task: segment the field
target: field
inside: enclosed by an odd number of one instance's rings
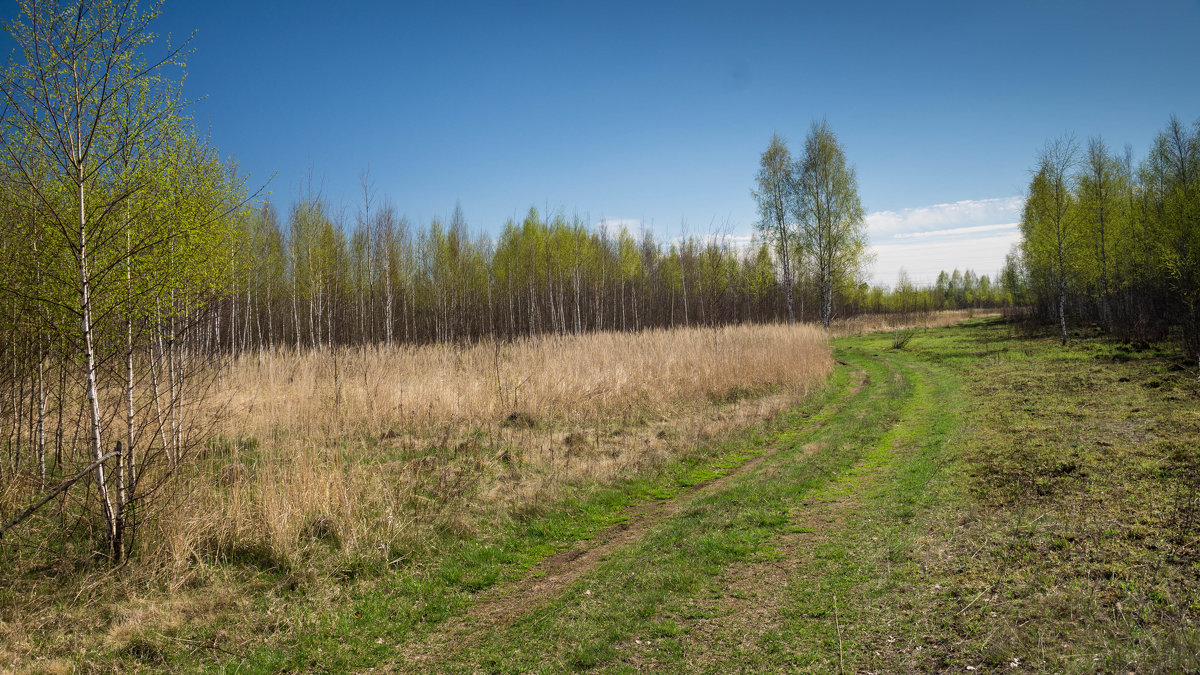
[[[0,592],[0,662],[13,670],[365,670],[430,672],[603,670],[882,672],[915,671],[1185,672],[1200,669],[1200,424],[1196,376],[1169,345],[1134,346],[1080,333],[1067,346],[991,316],[950,326],[837,337],[830,348],[821,331],[777,327],[566,338],[552,343],[296,356],[282,354],[236,363],[221,376],[225,425],[188,481],[190,497],[161,521],[163,547],[146,551],[138,569],[67,573],[71,591],[47,595],[45,572],[19,576]]]

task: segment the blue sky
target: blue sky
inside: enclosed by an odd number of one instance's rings
[[[1130,142],[1139,156],[1173,112],[1189,122],[1200,116],[1199,2],[852,3],[560,2],[531,3],[255,2],[167,0],[156,30],[177,40],[195,31],[185,92],[200,98],[193,115],[226,155],[234,156],[256,184],[274,176],[268,188],[276,203],[287,204],[310,179],[350,220],[358,207],[359,175],[369,165],[376,192],[417,223],[449,214],[459,200],[473,230],[492,232],[533,205],[587,217],[645,225],[664,238],[719,229],[736,237],[750,234],[757,214],[750,193],[759,155],[775,131],[798,150],[813,118],[828,118],[855,167],[876,253],[876,281],[891,283],[902,264],[917,281],[930,281],[940,267],[973,267],[980,273],[994,273],[1015,237],[1021,195],[1036,151],[1047,139],[1073,130],[1082,140],[1099,133],[1117,150]]]

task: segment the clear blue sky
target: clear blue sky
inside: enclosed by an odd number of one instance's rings
[[[1082,140],[1099,133],[1118,150],[1130,142],[1139,156],[1172,112],[1189,122],[1200,116],[1200,2],[857,3],[549,2],[544,3],[167,1],[157,30],[177,37],[196,31],[185,92],[203,99],[193,110],[200,126],[259,183],[272,175],[271,198],[283,206],[298,194],[311,170],[314,184],[351,219],[358,205],[358,174],[369,165],[377,193],[420,224],[450,213],[459,200],[472,230],[492,232],[533,205],[612,220],[640,221],[664,237],[719,228],[737,236],[750,233],[757,215],[750,193],[759,155],[775,131],[798,149],[813,118],[827,117],[855,166],[878,255],[877,280],[890,284],[900,263],[920,281],[961,259],[982,273],[995,272],[1015,234],[1010,226],[1019,217],[1019,202],[1036,150],[1049,138],[1073,130]]]

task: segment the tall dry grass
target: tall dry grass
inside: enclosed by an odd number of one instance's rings
[[[213,557],[246,559],[261,564],[291,566],[332,550],[339,560],[368,560],[376,564],[414,559],[445,536],[480,536],[503,521],[537,515],[567,495],[649,472],[704,439],[764,419],[795,403],[824,381],[833,364],[825,332],[816,327],[775,325],[657,330],[634,334],[608,333],[462,346],[385,347],[301,353],[275,352],[240,357],[223,372],[213,409],[225,413],[216,428],[219,438],[184,479],[187,498],[160,520],[157,552],[176,570]]]
[[[283,432],[313,438],[355,431],[428,433],[448,425],[477,426],[502,421],[515,413],[540,422],[580,422],[618,416],[635,407],[640,413],[669,413],[677,403],[739,389],[759,391],[777,387],[807,388],[828,374],[829,357],[819,332],[811,327],[743,326],[708,329],[653,330],[637,334],[607,333],[461,346],[381,347],[305,353],[278,352],[239,358],[224,381],[227,415],[222,432],[228,436],[266,436]]]

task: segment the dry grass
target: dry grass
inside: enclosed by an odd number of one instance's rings
[[[156,551],[178,574],[200,560],[238,558],[265,565],[290,567],[327,548],[340,559],[385,564],[417,557],[443,533],[474,537],[499,521],[538,515],[570,491],[606,485],[656,468],[681,449],[780,412],[820,384],[833,368],[825,334],[812,326],[745,326],[546,338],[505,344],[379,348],[300,353],[280,352],[242,357],[222,374],[221,393],[213,403],[227,413],[217,430],[224,441],[213,445],[188,480],[188,500],[159,524],[163,528]]]
[[[948,310],[933,312],[920,312],[877,314],[865,314],[832,321],[829,332],[831,337],[838,337],[913,328],[933,328],[953,325],[971,318],[978,318],[999,315],[994,310],[982,310],[966,309],[964,310]]]
[[[806,388],[828,373],[828,357],[819,332],[809,327],[745,326],[714,329],[651,330],[637,334],[606,333],[501,343],[489,342],[463,347],[436,346],[356,349],[333,352],[279,353],[244,357],[234,364],[223,386],[230,394],[225,434],[262,437],[281,431],[312,438],[358,431],[377,434],[398,431],[421,434],[439,431],[447,424],[480,426],[502,421],[515,412],[536,422],[583,422],[620,415],[633,408],[646,413],[669,413],[678,402],[740,389],[760,391],[780,387]]]

